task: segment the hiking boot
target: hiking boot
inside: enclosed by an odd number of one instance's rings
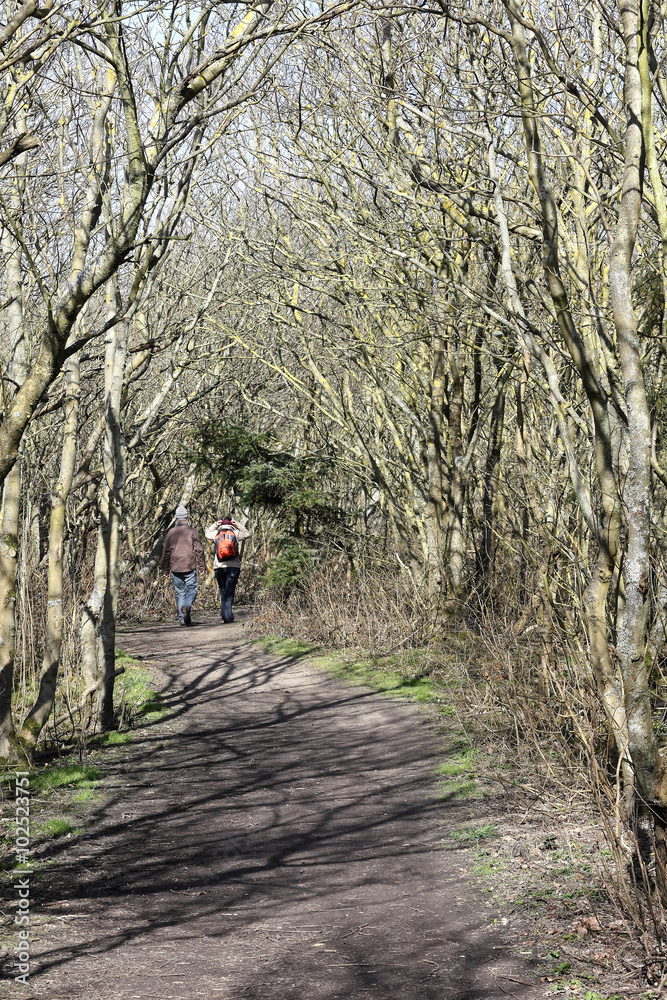
[[[187,605],[182,606],[184,624],[187,626],[191,626],[191,606]]]

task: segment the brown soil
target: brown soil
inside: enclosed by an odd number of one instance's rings
[[[447,832],[469,818],[466,805],[438,799],[433,770],[443,753],[443,740],[430,713],[357,687],[349,688],[302,662],[266,655],[244,642],[242,627],[208,620],[188,630],[168,625],[137,628],[120,636],[120,647],[151,662],[173,717],[145,729],[105,767],[107,797],[90,817],[85,833],[50,850],[55,862],[35,888],[31,907],[35,919],[30,987],[14,986],[9,963],[2,996],[137,1000],[204,997],[311,1000],[490,1000],[510,996],[530,1000],[544,996],[545,986],[514,958],[491,926],[498,914],[474,901],[475,891],[460,872],[469,862],[467,851],[444,842]]]

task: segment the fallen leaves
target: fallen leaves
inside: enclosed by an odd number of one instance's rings
[[[597,916],[591,916],[589,917],[580,917],[573,925],[573,930],[578,936],[582,937],[588,934],[599,933],[602,931],[602,927]]]

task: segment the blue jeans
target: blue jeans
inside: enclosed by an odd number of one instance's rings
[[[195,600],[197,595],[197,572],[194,570],[186,573],[180,572],[171,572],[172,581],[175,589],[177,604],[179,621],[184,622],[182,606],[187,605],[191,607]]]
[[[226,624],[235,620],[232,611],[232,607],[235,589],[240,573],[240,567],[221,567],[215,569],[215,577],[220,591],[221,601],[221,616]]]

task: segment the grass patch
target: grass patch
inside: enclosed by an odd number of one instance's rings
[[[378,692],[401,698],[406,698],[415,702],[435,704],[439,701],[439,692],[429,675],[410,673],[410,665],[401,661],[399,657],[385,658],[381,661],[374,659],[363,659],[352,661],[339,659],[335,657],[323,657],[314,661],[334,676],[349,683],[367,686]]]
[[[71,820],[64,817],[52,817],[43,823],[37,828],[37,834],[48,838],[53,838],[65,836],[69,834],[75,834],[80,832],[80,828],[76,827]]]
[[[507,862],[505,858],[501,857],[486,857],[477,857],[471,869],[473,877],[480,878],[485,878],[500,873],[505,872],[507,868]]]
[[[163,703],[162,696],[153,689],[154,679],[150,673],[141,663],[122,651],[116,650],[116,667],[125,667],[125,672],[115,681],[115,700],[121,714],[129,721],[134,717],[141,716],[145,718],[149,714],[157,712],[164,714],[168,709]]]
[[[439,779],[438,785],[438,801],[447,801],[453,798],[471,798],[481,794],[476,781],[476,768],[478,757],[478,750],[468,745],[463,745],[459,742],[458,746],[454,745],[446,758],[433,771]]]
[[[134,737],[132,733],[126,729],[122,731],[112,731],[101,734],[98,740],[100,746],[109,746],[125,745],[134,741]]]
[[[476,827],[467,827],[452,831],[449,835],[450,838],[458,842],[468,844],[472,843],[477,844],[483,840],[499,838],[500,834],[497,824],[493,823],[487,823]]]
[[[115,681],[115,697],[116,709],[122,728],[102,733],[94,737],[90,742],[97,747],[120,746],[134,742],[135,737],[131,731],[133,724],[143,725],[147,723],[156,723],[169,714],[170,708],[165,702],[162,694],[154,690],[154,678],[142,663],[122,651],[116,650],[116,667],[125,667],[125,672]]]
[[[479,790],[475,781],[471,779],[465,779],[460,781],[454,781],[441,784],[438,789],[437,801],[444,802],[456,798],[465,799],[472,798],[480,794]]]
[[[571,978],[549,984],[549,989],[555,993],[564,993],[578,997],[581,1000],[625,1000],[620,994],[616,993],[610,995],[606,993],[602,994],[596,990],[586,989],[584,984],[581,978]],[[650,992],[645,994],[646,1000],[654,994]],[[585,989],[585,993],[581,991]]]
[[[435,773],[441,777],[458,777],[465,774],[469,774],[475,770],[478,756],[478,750],[471,747],[467,747],[463,750],[450,756],[435,769]]]
[[[72,801],[75,803],[87,803],[95,801],[101,797],[99,792],[95,786],[90,788],[84,788],[76,792],[72,797]]]
[[[164,704],[164,700],[160,694],[152,691],[150,695],[142,705],[139,711],[138,715],[147,721],[153,722],[157,721],[169,711],[168,706]]]
[[[73,763],[52,768],[32,776],[30,787],[33,794],[39,794],[61,788],[92,788],[101,780],[101,774],[95,766]]]
[[[253,644],[261,648],[264,652],[282,656],[297,657],[302,657],[314,653],[319,648],[298,640],[269,636],[253,640]]]

